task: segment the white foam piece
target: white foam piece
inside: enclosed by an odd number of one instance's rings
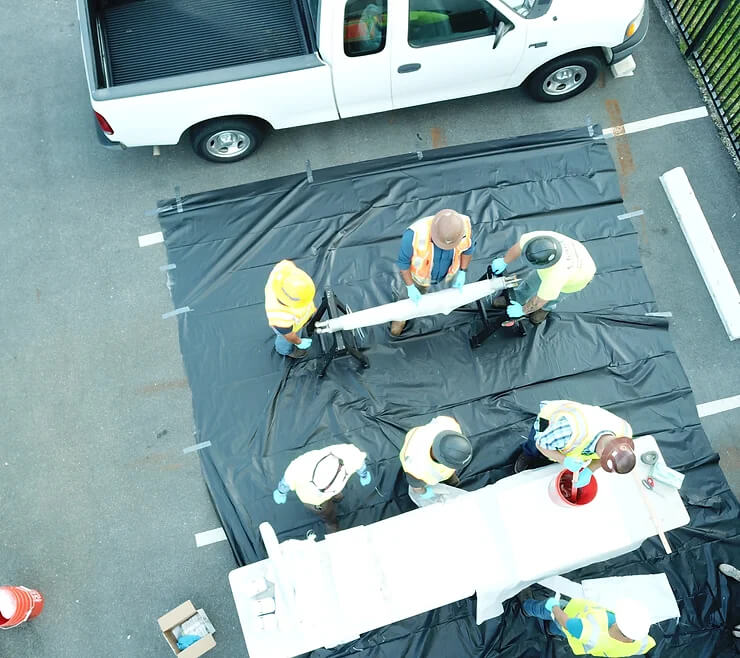
[[[628,77],[634,75],[636,68],[636,64],[632,54],[626,58],[610,66],[610,70],[615,78]]]
[[[681,166],[662,174],[660,180],[675,214],[730,340],[735,340],[740,337],[740,295],[684,170]]]

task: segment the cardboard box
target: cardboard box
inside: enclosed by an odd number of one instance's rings
[[[208,651],[217,645],[211,633],[207,635],[184,650],[179,650],[177,646],[177,641],[172,632],[172,629],[197,614],[197,610],[190,600],[189,600],[164,615],[158,619],[158,623],[164,637],[168,643],[174,654],[182,658],[196,658],[203,655]]]

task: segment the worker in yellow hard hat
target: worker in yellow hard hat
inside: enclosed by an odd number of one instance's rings
[[[523,277],[520,284],[510,293],[511,303],[502,296],[494,299],[494,307],[507,308],[507,313],[510,318],[526,317],[535,325],[542,323],[550,312],[555,309],[563,294],[575,293],[585,288],[593,278],[596,270],[595,264],[585,246],[570,237],[551,231],[533,231],[522,235],[516,243],[510,247],[504,256],[494,259],[491,265],[493,272],[498,275],[502,274],[512,262],[523,256],[526,264],[532,268]]]
[[[282,260],[276,264],[269,276],[265,289],[265,309],[269,325],[276,334],[275,349],[279,354],[292,358],[302,358],[313,343],[310,338],[301,338],[300,332],[316,312],[316,308],[314,304],[315,286],[310,276],[289,260]]]
[[[420,302],[422,294],[426,293],[432,285],[443,282],[456,288],[462,288],[466,281],[466,272],[471,261],[475,245],[472,239],[471,221],[469,217],[450,209],[444,209],[431,216],[422,218],[413,223],[403,234],[397,264],[409,298],[416,304]],[[390,331],[393,336],[400,336],[405,326],[405,321],[395,321],[391,323]]]
[[[545,621],[547,629],[557,636],[565,637],[575,655],[589,655],[616,658],[647,654],[656,645],[655,640],[648,634],[651,623],[651,616],[646,607],[639,601],[623,599],[616,603],[613,611],[592,602],[581,599],[572,599],[564,606],[558,598],[551,598],[544,601],[526,600],[521,604],[525,616],[536,617]]]

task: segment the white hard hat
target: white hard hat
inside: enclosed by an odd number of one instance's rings
[[[651,623],[650,613],[645,605],[639,601],[628,599],[621,599],[616,604],[614,610],[617,625],[623,634],[634,641],[640,641],[648,634]]]

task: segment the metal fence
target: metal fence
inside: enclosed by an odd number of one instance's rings
[[[694,59],[705,82],[735,150],[740,158],[740,0],[665,0],[679,27],[685,41],[681,48],[685,55]]]

